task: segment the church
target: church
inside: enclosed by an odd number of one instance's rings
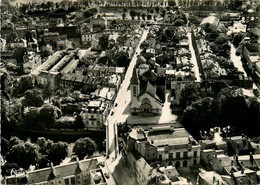
[[[130,111],[132,115],[143,116],[160,116],[162,112],[162,107],[165,100],[165,81],[157,77],[157,74],[150,70],[147,71],[139,75],[136,69],[137,68],[134,68],[130,84],[131,94],[131,98]]]

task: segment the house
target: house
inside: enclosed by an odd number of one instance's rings
[[[149,70],[147,72],[143,73],[140,79],[139,80],[139,76],[137,73],[136,68],[134,68],[133,73],[130,84],[131,94],[131,103],[130,107],[131,107],[130,111],[132,115],[139,115],[148,116],[161,115],[162,108],[163,104],[162,97],[160,96],[164,96],[163,92],[161,92],[159,88],[156,87],[159,85],[155,85],[156,83],[157,77],[155,73]]]
[[[226,177],[221,175],[220,175],[214,171],[202,171],[204,172],[200,172],[198,176],[197,183],[201,185],[210,185],[214,184],[225,185],[230,185],[233,183],[229,183],[227,182],[231,182],[235,183],[231,180],[231,177],[227,176]]]
[[[253,44],[255,43],[249,44],[250,43],[246,44],[245,44],[243,48],[243,55],[245,58],[248,64],[248,66],[252,73],[254,73],[255,69],[255,66],[258,61],[260,61],[259,50],[260,52],[259,45],[257,44]]]
[[[171,10],[172,11],[168,11],[165,13],[164,20],[166,22],[173,22],[174,21],[176,16],[176,12],[174,12]]]
[[[156,170],[151,167],[146,161],[143,157],[139,157],[135,152],[128,152],[127,155],[127,163],[131,172],[134,174],[139,185],[140,184],[148,184],[148,181],[154,177],[156,176]]]
[[[183,128],[173,128],[172,126],[162,125],[160,126],[158,125],[145,130],[141,127],[132,128],[128,135],[126,140],[126,144],[124,150],[128,151],[133,151],[133,150],[143,157],[144,159],[152,164],[169,165],[173,165],[177,168],[184,167],[189,167],[200,163],[200,146],[194,138]]]
[[[59,38],[59,33],[55,32],[45,32],[43,36],[44,41],[46,44],[55,45],[56,45],[57,41]]]
[[[219,18],[213,16],[209,16],[209,17],[204,18],[201,23],[200,26],[203,30],[204,28],[204,30],[209,28],[213,30],[217,30],[217,29],[219,25],[219,20],[220,22]]]
[[[26,41],[22,39],[17,39],[19,40],[9,42],[8,44],[7,42],[7,47],[11,49],[19,48],[22,47],[26,47]]]
[[[91,48],[95,50],[96,50],[100,48],[99,43],[99,39],[97,38],[92,38],[91,44]]]
[[[106,28],[106,21],[99,13],[96,18],[92,18],[90,22],[91,28],[91,32],[99,32]]]
[[[90,101],[86,107],[82,108],[82,110],[80,114],[81,115],[86,129],[91,130],[104,130],[104,125],[106,121],[106,119],[109,113],[109,107],[107,103],[100,101]]]
[[[86,159],[56,166],[51,165],[51,167],[40,169],[38,169],[24,173],[17,174],[10,176],[5,177],[5,184],[10,185],[26,184],[31,185],[40,185],[51,184],[55,185],[60,184],[65,185],[82,184],[80,185],[97,184],[107,185],[110,184],[115,184],[114,180],[112,176],[106,166],[107,165],[101,165],[105,159],[102,157],[92,157],[94,158]],[[96,175],[99,175],[100,178],[96,178]]]
[[[81,39],[82,45],[87,45],[91,44],[94,39],[100,39],[98,38],[102,35],[100,33],[86,32],[85,32],[81,34]]]
[[[209,165],[212,160],[213,162],[213,160],[216,154],[217,155],[224,154],[224,151],[223,150],[207,149],[203,149],[201,152],[201,160],[207,165]]]
[[[225,7],[221,5],[208,6],[202,5],[193,5],[189,7],[188,10],[194,13],[194,15],[198,16],[199,17],[206,17],[213,13],[218,14],[224,11],[225,9]]]

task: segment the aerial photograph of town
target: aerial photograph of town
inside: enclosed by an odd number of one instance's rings
[[[1,112],[1,151],[0,155],[1,173],[0,185],[253,185],[260,184],[260,0],[0,0],[1,23],[0,46]]]

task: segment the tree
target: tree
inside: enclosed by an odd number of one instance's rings
[[[68,153],[68,144],[64,142],[61,142],[61,141],[57,143],[53,143],[49,149],[49,151],[47,157],[54,165],[59,165],[62,160],[63,160],[67,157]]]
[[[122,15],[122,19],[125,20],[126,16],[125,11]]]
[[[74,122],[74,129],[84,129],[85,126],[84,125],[83,120],[81,115],[77,114],[76,117],[75,121]]]
[[[25,36],[27,43],[28,46],[28,42],[32,40],[33,38],[31,32],[28,30],[26,31],[24,36]]]
[[[148,14],[147,17],[148,20],[151,20],[152,18],[151,14]]]
[[[259,136],[260,132],[260,102],[255,97],[249,100],[250,104],[248,110],[248,118],[250,118],[250,121],[247,123],[251,125],[244,125],[245,129],[243,130],[246,131],[248,136]]]
[[[83,159],[86,156],[90,156],[94,154],[92,153],[94,153],[96,149],[96,145],[94,141],[91,139],[87,137],[85,138],[81,138],[76,141],[74,146],[73,149],[73,153],[74,151],[76,155],[77,155],[79,159]]]
[[[106,65],[108,62],[109,58],[106,56],[101,57],[98,61],[98,63],[100,63]]]
[[[39,153],[41,154],[41,161],[40,161],[42,166],[47,166],[47,163],[51,162],[55,165],[59,165],[61,161],[65,159],[67,157],[68,153],[68,144],[65,142],[61,142],[55,143],[51,140],[47,140],[43,137],[39,137],[37,140],[36,145],[37,143]]]
[[[109,39],[108,35],[103,34],[100,38],[99,41],[99,46],[103,49],[101,50],[106,50],[108,48],[109,40],[107,39]]]
[[[209,131],[211,127],[215,127],[218,123],[219,113],[219,105],[217,101],[212,98],[208,97],[202,99],[192,103],[191,106],[187,107],[184,112],[183,114],[182,123],[185,127],[195,138],[199,138],[199,135],[200,131]]]
[[[233,39],[233,43],[235,47],[238,47],[240,43],[243,39],[244,35],[242,33],[238,33],[234,35]]]
[[[166,11],[167,10],[163,9],[161,11],[161,16],[164,17],[166,13]]]
[[[173,25],[176,26],[181,26],[185,24],[185,22],[181,19],[176,19],[178,20],[174,21]]]
[[[40,109],[39,114],[39,126],[43,128],[55,128],[55,120],[59,117],[61,116],[61,110],[56,107],[49,104],[47,104],[43,105]]]
[[[47,81],[47,83],[43,85],[42,92],[43,99],[44,99],[48,98],[50,102],[50,99],[53,94],[53,88],[51,86],[50,81]]]
[[[117,53],[116,52],[115,58],[117,66],[122,67],[127,67],[129,64],[130,60],[129,58],[129,54],[127,52],[121,51]]]
[[[20,167],[26,169],[28,169],[30,165],[34,165],[36,164],[38,159],[38,155],[36,151],[36,147],[31,143],[29,142],[23,143],[23,142],[13,146],[8,153],[6,159],[10,162],[15,163]]]
[[[16,16],[14,14],[11,19],[12,24],[13,23],[17,23],[18,20]]]
[[[23,101],[23,105],[26,106],[30,106],[41,107],[44,103],[44,99],[43,101],[42,93],[38,90],[35,89],[31,90],[27,90],[25,93],[25,99]]]
[[[220,93],[220,102],[221,108],[220,123],[224,126],[228,126],[228,125],[237,129],[237,131],[238,131],[242,132],[244,123],[246,123],[248,119],[248,106],[247,101],[241,89],[223,89]]]
[[[135,16],[136,16],[136,12],[133,10],[131,10],[130,13],[129,13],[132,18],[133,21]]]
[[[185,108],[190,105],[194,102],[200,99],[199,87],[195,84],[189,84],[187,85],[183,88],[181,92],[180,105],[181,105]]]
[[[6,42],[8,43],[13,42],[18,39],[18,37],[17,33],[13,32],[11,32],[7,37]]]
[[[24,127],[31,129],[41,129],[41,127],[39,125],[39,112],[38,108],[34,107],[30,107],[27,109],[29,110],[24,113],[23,117],[25,121]]]
[[[157,5],[155,8],[156,13],[158,14],[160,10],[160,9]]]
[[[8,143],[8,148],[10,149],[14,146],[22,143],[24,142],[17,137],[15,136],[13,137],[11,137],[10,141]]]
[[[34,80],[32,76],[30,75],[23,75],[23,77],[22,75],[18,81],[18,83],[17,88],[16,86],[14,90],[15,92],[15,93],[19,94],[23,94],[24,92],[33,88],[34,88]]]
[[[141,16],[144,21],[146,17],[146,14],[144,13],[142,13]]]

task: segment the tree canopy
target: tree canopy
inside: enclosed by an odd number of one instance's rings
[[[30,106],[41,107],[44,103],[44,102],[41,91],[40,91],[36,89],[31,89],[33,90],[27,90],[25,93],[25,99],[23,101],[23,105],[26,106]]]
[[[101,50],[106,50],[107,49],[109,44],[109,40],[107,39],[109,39],[108,35],[103,34],[99,39],[99,46],[103,49]]]
[[[7,154],[6,158],[8,162],[16,163],[19,167],[26,169],[28,169],[30,165],[34,165],[36,164],[38,159],[38,155],[36,151],[36,146],[33,144],[28,142],[24,143],[25,142],[19,142],[19,143],[12,146]]]
[[[79,159],[83,159],[85,156],[89,156],[93,155],[96,149],[96,145],[94,141],[88,137],[85,138],[81,138],[76,141],[74,146],[73,149],[73,153],[74,151],[76,155],[77,155]]]

